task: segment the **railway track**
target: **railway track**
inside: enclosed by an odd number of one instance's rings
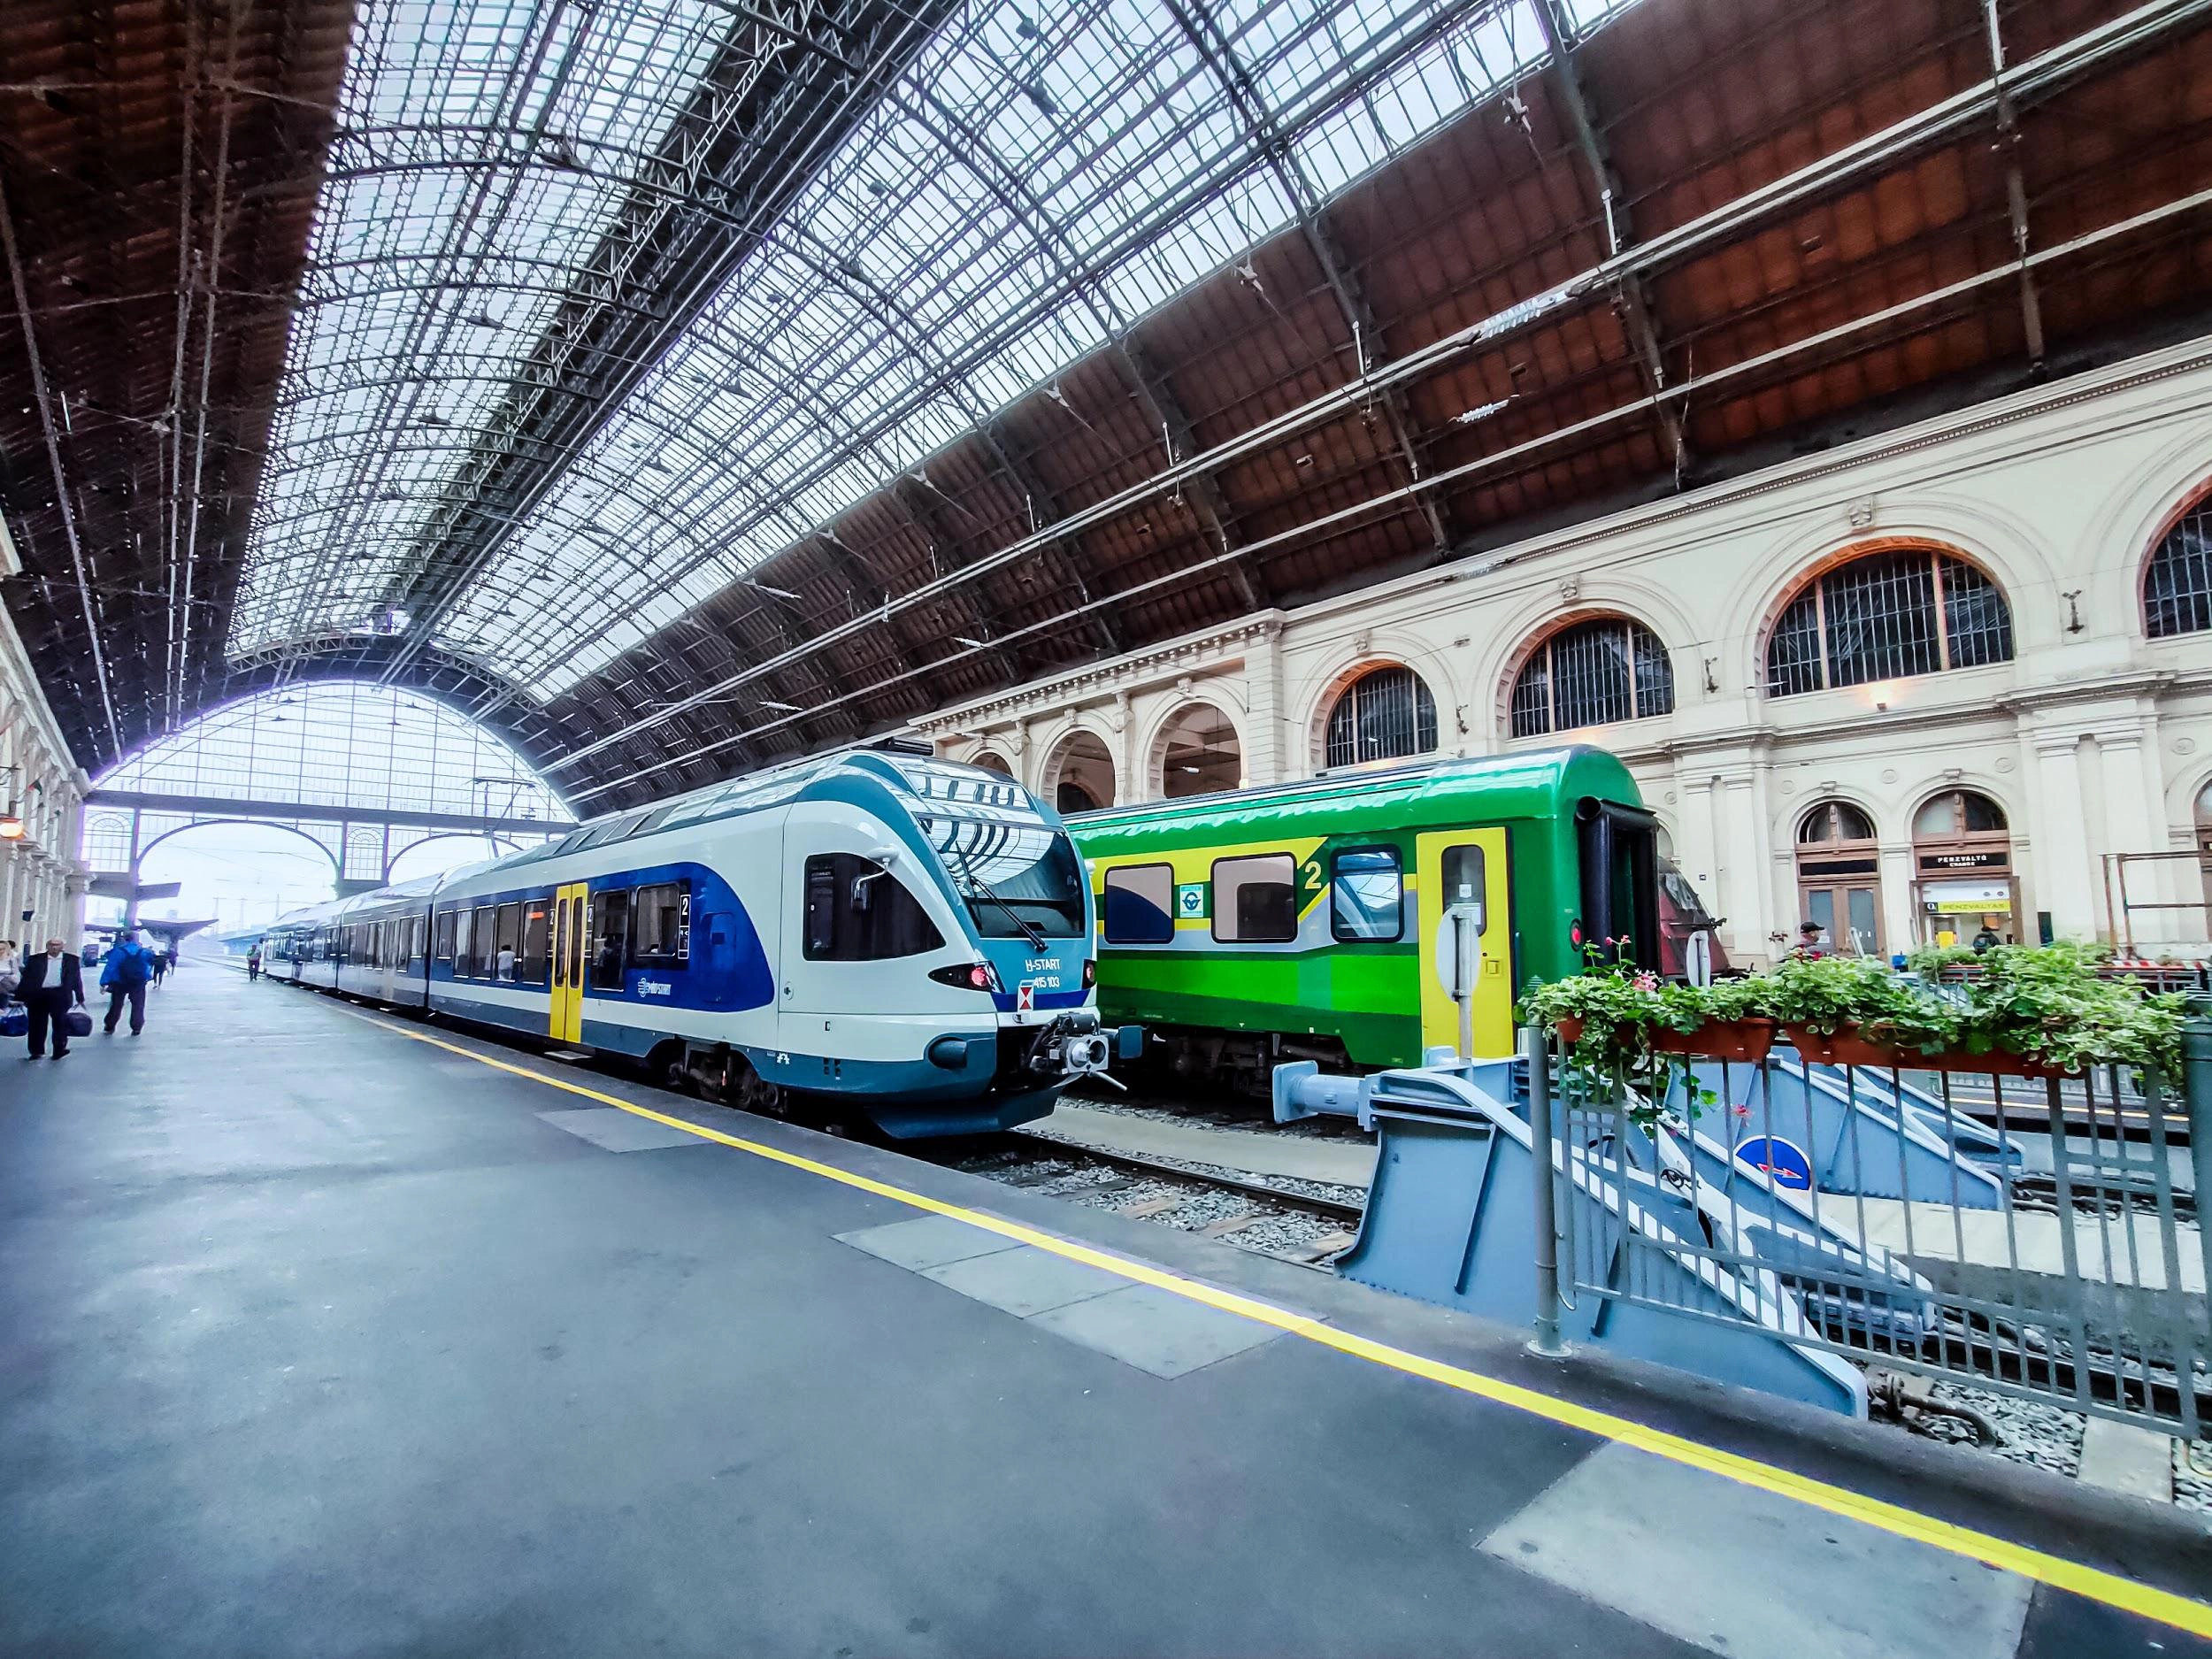
[[[1265,1180],[1226,1166],[1198,1164],[1074,1144],[1045,1133],[1019,1129],[942,1154],[937,1160],[1004,1184],[1192,1233],[1315,1269],[1352,1242],[1363,1207],[1354,1189]]]

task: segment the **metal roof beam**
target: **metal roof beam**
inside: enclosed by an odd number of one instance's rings
[[[1616,259],[1634,242],[1632,212],[1603,129],[1596,115],[1578,61],[1572,24],[1559,0],[1535,0],[1534,11],[1547,45],[1546,75],[1572,130],[1576,148],[1591,175],[1606,228],[1609,257]],[[1613,285],[1615,306],[1636,357],[1647,390],[1653,395],[1653,415],[1679,485],[1691,456],[1679,411],[1663,395],[1669,387],[1663,348],[1646,274],[1631,268],[1623,270]]]
[[[1148,479],[1074,512],[1056,525],[900,597],[895,607],[932,603],[948,590],[1029,555],[1043,537],[1070,535],[1118,516],[1207,471],[1231,464],[1341,415],[1382,385],[1410,383],[1471,350],[1487,349],[1524,335],[1610,288],[1626,273],[1654,273],[1720,247],[1748,229],[1886,171],[1989,119],[1993,88],[1985,81],[1598,264],[1547,290],[1397,358],[1204,451],[1179,458]],[[2060,43],[2016,69],[2008,81],[2015,107],[2021,110],[2193,28],[2212,15],[2212,0],[2147,0],[2132,12]],[[698,694],[705,698],[778,665],[771,662]],[[554,762],[553,771],[580,764],[604,745],[593,745]],[[833,627],[806,648],[816,651],[845,636],[847,629]],[[1248,556],[1233,549],[1231,557],[1205,560],[1207,569],[1242,564]],[[1124,351],[1115,350],[1126,370],[1137,374]],[[1419,485],[1391,495],[1423,493]]]
[[[1183,467],[1172,496],[1180,504],[1186,503],[1202,528],[1209,533],[1224,553],[1240,554],[1228,566],[1248,609],[1263,611],[1272,603],[1264,578],[1248,557],[1241,556],[1234,532],[1233,513],[1200,454],[1193,424],[1163,374],[1133,342],[1125,337],[1115,342],[1115,352],[1151,426],[1160,430],[1169,472]]]
[[[1331,229],[1321,196],[1204,0],[1168,0],[1168,10],[1192,46],[1223,88],[1296,215],[1297,226],[1352,334],[1355,380],[1365,376],[1372,358],[1387,351],[1382,328]],[[1379,413],[1412,480],[1425,475],[1425,457],[1414,437],[1402,388],[1382,388],[1363,413],[1371,422]],[[1440,498],[1431,492],[1419,496],[1417,508],[1440,555],[1448,554],[1452,541]],[[1257,289],[1256,275],[1246,278]]]

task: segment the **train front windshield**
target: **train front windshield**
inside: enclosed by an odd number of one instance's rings
[[[1081,864],[1065,832],[1041,826],[945,816],[921,820],[980,935],[987,938],[1078,937],[1087,934],[1085,884]]]

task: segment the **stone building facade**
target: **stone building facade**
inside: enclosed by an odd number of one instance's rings
[[[1623,756],[1735,959],[1763,961],[1810,915],[1843,944],[1888,953],[1942,933],[2131,940],[2147,954],[2204,952],[2212,788],[2212,341],[2196,341],[1295,610],[1267,612],[935,714],[917,726],[944,754],[998,765],[1070,807],[1288,780],[1423,753],[1469,757],[1572,740]]]
[[[87,871],[75,856],[88,780],[72,758],[12,621],[0,611],[0,938],[13,938],[33,949],[56,934],[76,945],[81,933]],[[12,573],[19,567],[4,530],[0,528],[0,572]]]

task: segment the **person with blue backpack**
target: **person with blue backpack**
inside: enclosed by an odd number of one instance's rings
[[[135,933],[120,938],[107,952],[102,963],[99,985],[109,993],[109,1006],[103,1026],[106,1034],[114,1035],[127,1000],[130,1009],[130,1035],[141,1035],[144,1025],[147,986],[153,977],[153,953]]]

